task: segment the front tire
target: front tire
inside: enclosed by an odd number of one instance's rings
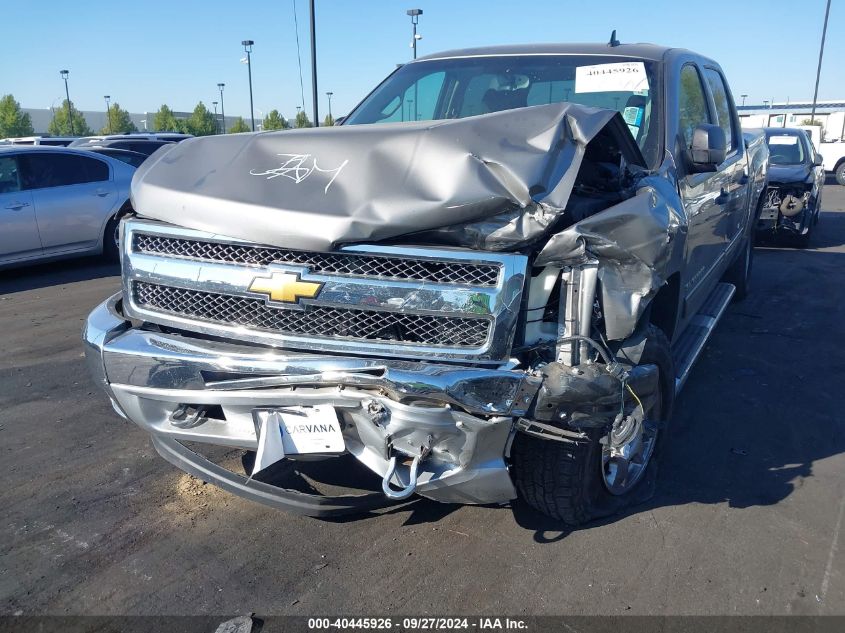
[[[106,226],[103,237],[103,254],[106,260],[113,263],[118,263],[120,259],[119,229],[121,217],[117,215],[110,219]]]
[[[643,462],[630,486],[617,479],[622,462],[608,453],[613,449],[614,435],[627,430],[614,428],[611,432],[599,430],[587,432],[587,439],[575,442],[561,442],[518,433],[512,447],[512,470],[519,495],[531,507],[573,528],[596,519],[616,514],[631,505],[645,501],[653,494],[660,450],[665,442],[665,430],[660,430],[658,422],[670,418],[674,394],[674,371],[669,342],[664,333],[654,326],[649,326],[641,363],[658,365],[660,387],[657,396],[647,408],[641,430],[643,437],[651,433],[651,447],[641,441]],[[634,465],[636,453],[628,467]]]

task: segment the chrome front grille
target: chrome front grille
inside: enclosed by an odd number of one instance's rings
[[[328,338],[342,338],[350,340],[410,343],[438,346],[478,348],[484,344],[489,334],[490,320],[482,318],[460,318],[312,306],[308,306],[303,310],[293,310],[270,307],[263,300],[169,287],[141,282],[133,282],[135,304],[154,311],[163,311],[208,321],[257,328],[265,331]]]
[[[379,277],[443,283],[489,286],[495,286],[499,277],[501,266],[480,263],[435,261],[423,259],[404,259],[392,257],[357,254],[317,253],[278,248],[180,238],[173,238],[139,233],[135,238],[134,249],[139,252],[202,260],[263,266],[270,264],[290,264],[308,267],[314,273],[334,274],[367,277]]]
[[[147,220],[131,219],[123,223],[122,253],[125,314],[132,318],[180,330],[287,349],[383,357],[461,360],[476,363],[499,363],[508,360],[526,276],[527,259],[524,255],[402,246],[353,245],[325,254],[258,244]]]

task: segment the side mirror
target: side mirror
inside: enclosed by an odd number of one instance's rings
[[[341,125],[346,118],[346,116],[340,116],[335,119],[335,125]]]
[[[815,153],[814,160],[814,166],[823,166],[823,158],[821,154],[817,153]]]
[[[710,172],[716,171],[718,166],[726,159],[727,146],[724,131],[718,125],[705,124],[696,126],[693,132],[693,137],[691,145],[687,152],[688,166],[693,173]]]

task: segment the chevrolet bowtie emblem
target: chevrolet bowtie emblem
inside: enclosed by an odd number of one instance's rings
[[[301,281],[298,274],[286,272],[274,273],[269,277],[255,277],[249,287],[249,291],[268,295],[271,301],[290,303],[295,303],[301,298],[315,298],[323,285],[319,283]]]

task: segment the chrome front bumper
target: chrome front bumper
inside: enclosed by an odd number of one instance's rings
[[[416,482],[416,493],[439,501],[462,503],[503,503],[517,496],[505,464],[505,452],[516,418],[526,413],[540,385],[539,379],[517,370],[377,359],[288,353],[261,347],[136,328],[120,312],[120,295],[115,295],[96,308],[88,317],[83,334],[88,365],[119,413],[152,434],[158,453],[187,472],[253,500],[305,514],[322,515],[361,510],[346,497],[327,499],[278,488],[226,471],[183,446],[181,442],[196,442],[256,450],[257,438],[251,411],[257,407],[332,404],[341,418],[347,451],[382,478],[388,474],[392,457],[407,459],[424,452]],[[176,409],[187,404],[217,406],[224,414],[187,429],[173,424],[170,418]],[[409,486],[409,468],[399,465],[390,482],[401,487]],[[382,495],[368,503],[384,505]]]

